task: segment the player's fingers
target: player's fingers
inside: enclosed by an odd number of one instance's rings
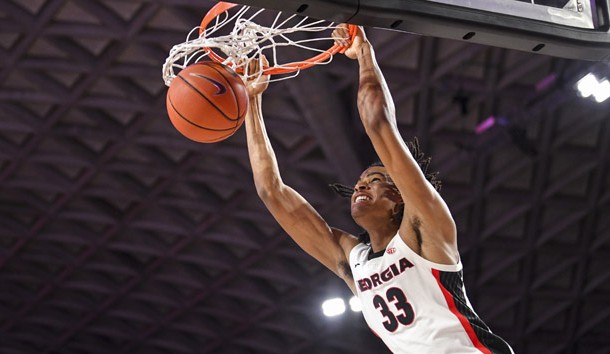
[[[247,70],[248,74],[251,74],[255,72],[257,63],[256,64],[257,60],[250,60],[247,65]]]
[[[336,43],[341,46],[345,46],[349,45],[349,35],[345,27],[337,27],[333,32],[332,36]]]
[[[269,65],[269,62],[265,55],[263,55],[265,54],[261,55],[261,60],[260,58],[262,66],[265,67]]]
[[[339,27],[338,29],[337,27],[332,33],[331,35],[335,42],[339,42],[341,38],[340,31]]]
[[[248,70],[250,75],[258,75],[263,68],[263,66],[267,66],[269,64],[264,56],[261,56],[250,61]]]

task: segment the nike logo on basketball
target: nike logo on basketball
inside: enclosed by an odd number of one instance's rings
[[[214,95],[220,95],[225,94],[227,90],[225,86],[221,83],[211,78],[202,75],[197,73],[190,73],[189,75],[204,79],[209,82],[216,87],[217,91]]]

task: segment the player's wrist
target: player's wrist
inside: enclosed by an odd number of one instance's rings
[[[356,51],[357,57],[360,61],[360,59],[370,57],[373,51],[373,49],[371,43],[367,40],[365,40],[359,44],[359,46]]]
[[[262,93],[257,93],[249,96],[249,107],[253,108],[259,106],[262,99]]]

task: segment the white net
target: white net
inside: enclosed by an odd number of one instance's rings
[[[274,13],[268,10],[254,9],[247,6],[239,6],[225,11],[204,28],[196,27],[188,34],[186,42],[175,45],[170,51],[162,70],[165,83],[168,87],[178,72],[187,66],[200,61],[212,59],[232,68],[244,79],[268,73],[275,75],[268,81],[282,80],[296,76],[304,66],[330,63],[333,52],[329,48],[335,46],[331,34],[336,25],[331,22],[293,15],[285,15],[280,12]],[[253,60],[259,60],[264,53],[270,64],[262,72],[248,73],[248,64]],[[284,57],[279,49],[288,46],[296,48],[289,51],[292,56],[298,55],[302,61]],[[305,60],[312,57],[322,57],[313,62]]]

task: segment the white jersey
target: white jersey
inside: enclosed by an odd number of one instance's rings
[[[384,342],[393,353],[437,354],[496,353],[514,353],[509,345],[489,329],[475,313],[466,295],[462,278],[462,262],[455,265],[443,265],[430,262],[411,250],[397,234],[390,242],[382,256],[370,258],[371,249],[369,245],[359,244],[352,249],[349,258],[350,266],[357,290],[357,294],[362,304],[363,314],[368,325]]]

